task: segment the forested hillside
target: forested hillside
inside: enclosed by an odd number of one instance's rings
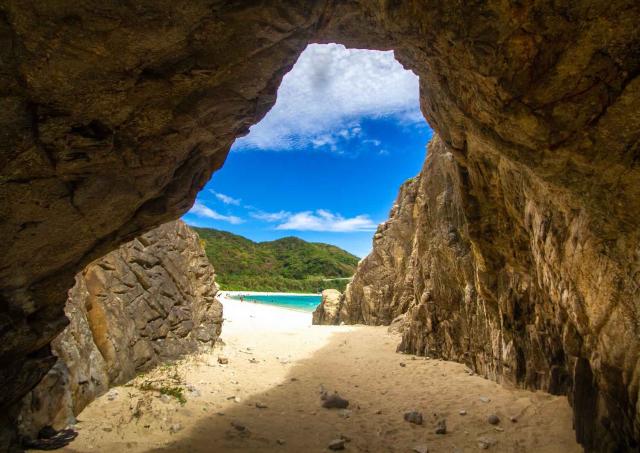
[[[295,237],[289,237],[267,242],[255,242],[241,236],[214,229],[191,227],[199,234],[208,257],[216,270],[218,284],[225,290],[243,290],[297,292],[316,292],[329,288],[335,288],[342,291],[355,271],[359,258],[335,246],[321,243],[311,243]]]

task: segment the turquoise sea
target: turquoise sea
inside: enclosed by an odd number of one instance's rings
[[[310,295],[288,294],[286,295],[244,295],[244,301],[264,304],[299,310],[310,312],[314,310],[321,301],[321,295]],[[240,295],[233,295],[232,298],[238,300],[240,299]]]

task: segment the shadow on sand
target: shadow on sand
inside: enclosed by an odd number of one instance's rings
[[[507,389],[480,377],[467,375],[460,364],[401,355],[394,352],[398,339],[380,328],[358,327],[350,331],[337,331],[330,336],[328,343],[309,358],[286,366],[290,367],[284,380],[266,391],[247,396],[219,414],[198,415],[197,420],[165,447],[146,450],[152,452],[304,452],[327,451],[328,443],[342,435],[349,438],[345,451],[370,452],[411,452],[415,446],[428,446],[430,452],[477,451],[482,440],[490,442],[492,451],[509,452],[579,452],[571,427],[571,413],[565,398],[519,390]],[[330,410],[322,408],[319,392],[321,385],[330,392],[337,391],[351,402],[347,410]],[[422,427],[403,421],[404,411],[419,410],[425,415]],[[448,431],[445,435],[435,434],[436,421],[446,418]],[[275,358],[257,358],[261,360],[250,369],[257,374]],[[487,423],[488,414],[497,414],[502,422],[496,427]],[[518,416],[518,423],[509,422],[509,416]],[[481,401],[480,396],[491,398],[488,403]],[[267,407],[258,409],[256,402]]]

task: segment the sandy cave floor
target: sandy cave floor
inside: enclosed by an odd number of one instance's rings
[[[344,445],[347,452],[411,452],[416,447],[428,447],[429,452],[480,452],[483,440],[493,452],[580,452],[572,430],[572,414],[566,398],[506,388],[477,376],[469,376],[461,364],[395,353],[399,337],[388,332],[386,327],[352,326],[310,326],[310,314],[268,306],[225,300],[222,340],[226,344],[210,352],[193,355],[172,365],[162,366],[137,378],[126,386],[117,387],[88,406],[78,417],[78,438],[61,452],[325,452],[329,443],[343,434],[351,440]],[[347,410],[321,408],[320,386],[331,392],[336,391],[351,402]],[[145,381],[166,388],[174,386],[185,388],[186,404],[181,404],[176,398],[138,389]],[[423,426],[409,424],[402,415],[411,410],[421,411],[424,416]],[[435,434],[436,421],[445,418],[448,434]],[[491,414],[497,414],[502,422],[497,426],[490,425],[486,418]],[[228,357],[228,365],[218,364],[218,356]],[[517,416],[517,423],[509,421],[512,416]]]

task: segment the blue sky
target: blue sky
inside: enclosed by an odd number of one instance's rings
[[[223,168],[217,172],[198,197],[194,206],[183,218],[188,224],[230,231],[257,241],[271,240],[287,236],[297,236],[306,240],[334,244],[362,258],[369,253],[375,228],[386,219],[402,182],[418,173],[425,158],[425,147],[432,133],[419,111],[418,79],[412,72],[404,70],[390,52],[347,49],[340,45],[309,45],[290,73],[285,76],[279,90],[276,104],[260,123],[252,127],[249,134],[235,142]]]

